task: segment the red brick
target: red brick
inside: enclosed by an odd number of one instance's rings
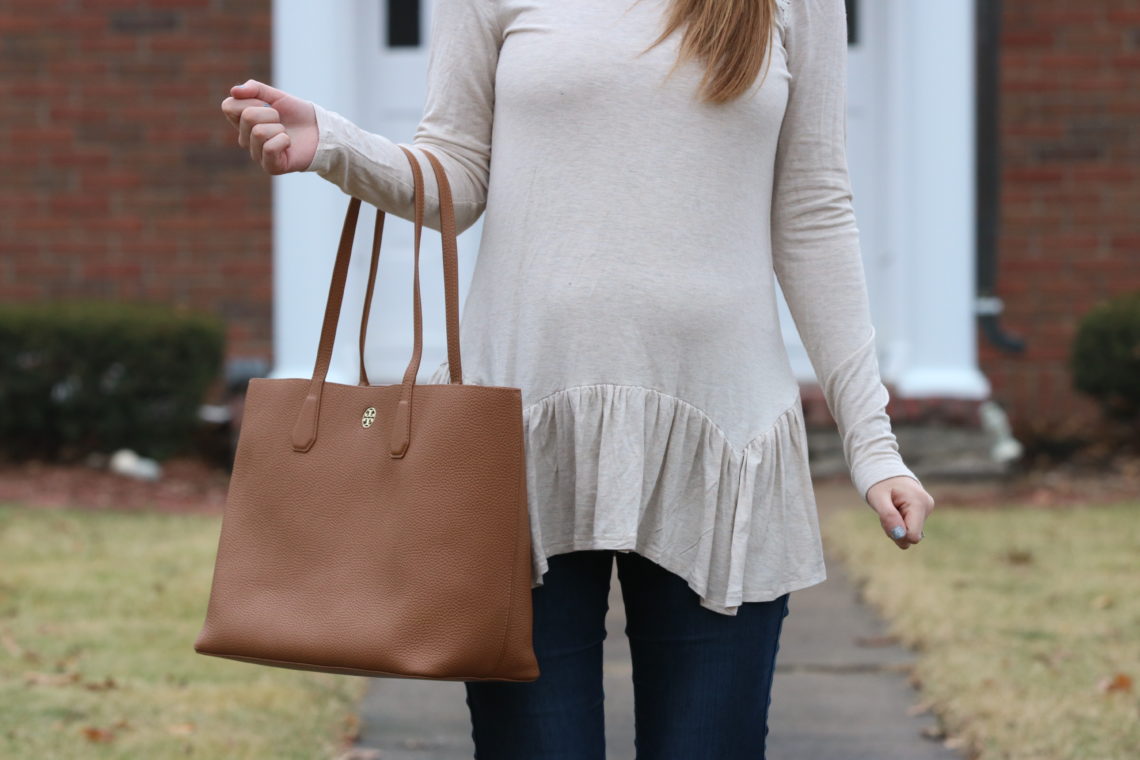
[[[1042,242],[1044,251],[1058,251],[1069,253],[1094,251],[1102,247],[1102,237],[1097,233],[1092,231],[1080,233],[1063,233],[1047,236]]]
[[[1136,253],[1140,253],[1140,233],[1126,233],[1115,234],[1110,237],[1109,243],[1112,248],[1117,249],[1122,249]]]
[[[83,268],[84,276],[88,278],[104,278],[117,280],[141,278],[144,266],[138,262],[89,262]]]
[[[148,0],[148,5],[152,7],[161,8],[171,8],[197,10],[206,10],[212,5],[211,0]]]
[[[46,232],[72,229],[75,223],[73,220],[58,216],[30,215],[26,216],[9,218],[6,222],[7,226],[12,230],[23,233]]]
[[[103,232],[134,233],[142,229],[143,221],[138,217],[125,215],[114,217],[97,217],[89,219],[84,223],[91,232]]]
[[[1039,65],[1047,70],[1070,72],[1078,72],[1102,69],[1105,63],[1104,56],[1099,54],[1051,53],[1039,56]]]
[[[155,239],[146,239],[136,236],[120,243],[118,247],[121,252],[128,257],[142,256],[149,257],[162,257],[160,261],[155,264],[161,267],[166,273],[170,258],[178,254],[179,242],[167,238]]]
[[[77,46],[84,55],[96,55],[124,53],[136,53],[140,51],[140,43],[138,38],[129,36],[102,36],[94,37],[82,36],[77,41]]]
[[[54,214],[73,216],[79,214],[89,215],[98,214],[106,214],[110,212],[109,198],[105,195],[87,195],[69,196],[57,195],[50,198],[49,211]]]
[[[1066,3],[1065,5],[1053,8],[1042,6],[1035,14],[1037,21],[1044,26],[1053,27],[1084,26],[1095,25],[1103,20],[1102,10],[1094,7],[1082,7],[1072,3]]]
[[[121,170],[96,171],[92,169],[84,172],[80,178],[80,188],[86,192],[112,190],[130,189],[140,187],[142,183],[141,175],[137,171]]]
[[[1008,55],[1008,51],[1012,49],[1030,47],[1048,47],[1054,44],[1056,34],[1050,29],[1035,29],[1005,28],[1002,32],[1001,40],[1003,55]]]
[[[48,110],[48,114],[53,122],[105,122],[111,114],[106,108],[86,105],[72,105],[68,103],[53,103]]]
[[[54,280],[63,281],[72,278],[72,268],[70,264],[64,261],[47,261],[35,258],[24,258],[12,263],[11,272],[15,280],[33,279],[38,281],[45,280]]]
[[[1109,22],[1115,25],[1132,26],[1140,26],[1140,8],[1135,7],[1130,2],[1127,6],[1114,8],[1108,11],[1107,18]]]
[[[17,282],[0,282],[0,302],[38,301],[46,296],[44,284],[40,283]]]
[[[1004,172],[1005,179],[1010,182],[1059,182],[1065,177],[1064,173],[1061,169],[1041,167],[1022,167],[1024,168],[1009,169]]]
[[[5,183],[11,182],[14,178],[9,172],[11,169],[33,167],[39,165],[41,160],[38,152],[22,151],[23,152],[0,153],[0,168],[5,169]]]
[[[108,242],[104,240],[90,241],[65,240],[52,244],[51,249],[55,254],[65,257],[78,257],[105,256],[108,250]]]
[[[1111,275],[1120,274],[1122,275],[1126,273],[1131,265],[1125,259],[1114,257],[1112,258],[1077,258],[1073,260],[1072,265],[1075,270],[1080,271],[1094,271],[1103,272]]]
[[[1008,139],[1033,138],[1058,138],[1064,136],[1066,132],[1065,125],[1057,123],[1006,123],[1002,128],[1002,135]]]
[[[1110,165],[1106,164],[1078,167],[1074,168],[1072,178],[1076,181],[1089,181],[1093,182],[1102,181],[1112,181],[1133,182],[1140,178],[1140,168],[1134,160],[1133,165]]]
[[[111,161],[109,150],[104,149],[54,149],[50,155],[49,162],[54,168],[99,168],[106,167]]]
[[[13,147],[20,149],[30,146],[45,146],[64,145],[73,142],[75,138],[74,128],[63,126],[41,126],[29,127],[20,126],[7,129],[7,137]]]
[[[130,101],[131,106],[137,104],[140,98],[140,90],[138,86],[115,81],[104,81],[100,79],[84,85],[84,95],[92,102],[97,102],[105,104],[110,100],[117,100]]]
[[[194,128],[186,128],[166,124],[147,129],[144,134],[144,139],[152,143],[165,144],[182,144],[197,145],[209,142],[216,135],[217,129],[200,127]]]
[[[6,14],[0,16],[0,34],[26,34],[40,31],[45,25],[44,20],[31,15],[26,15]]]
[[[203,50],[210,49],[210,41],[195,37],[168,34],[152,37],[148,42],[149,47],[153,52],[168,53],[199,53]],[[228,57],[229,65],[233,65],[232,57]]]

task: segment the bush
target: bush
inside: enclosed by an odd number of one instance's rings
[[[108,452],[126,446],[144,455],[161,459],[183,450],[198,419],[198,409],[223,364],[226,327],[220,318],[154,303],[75,301],[0,305],[0,453],[10,458],[74,459],[94,451]]]
[[[1117,419],[1133,419],[1140,410],[1140,291],[1113,298],[1094,307],[1081,320],[1071,349],[1070,366],[1075,388],[1095,398],[1110,418]]]

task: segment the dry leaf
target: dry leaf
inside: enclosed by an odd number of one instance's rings
[[[1092,606],[1096,609],[1106,609],[1111,607],[1114,605],[1114,601],[1113,597],[1107,594],[1103,594],[1096,597],[1092,600]]]
[[[71,654],[56,660],[55,664],[55,668],[60,671],[69,671],[74,669],[78,662],[80,656],[77,654]]]
[[[348,739],[354,741],[359,738],[362,727],[362,722],[358,713],[349,713],[345,716],[344,723],[345,723],[344,736]]]
[[[952,750],[962,750],[968,748],[969,742],[964,736],[952,736],[946,738],[942,743],[943,746]]]
[[[102,682],[88,682],[84,683],[85,688],[96,691],[101,691],[116,688],[117,684],[112,677],[106,676]]]
[[[1032,563],[1034,558],[1032,552],[1028,550],[1014,549],[1010,549],[1005,556],[1006,560],[1011,564],[1018,565],[1023,565]]]
[[[195,723],[181,723],[167,726],[167,730],[169,734],[182,736],[194,734],[196,728]]]
[[[1053,672],[1057,672],[1058,668],[1054,662],[1052,655],[1040,652],[1038,652],[1032,655],[1033,660],[1040,662]]]
[[[337,758],[337,760],[379,760],[382,756],[381,751],[373,748],[354,747],[348,750]]]
[[[1112,676],[1101,679],[1098,683],[1098,690],[1103,693],[1118,692],[1131,692],[1132,688],[1132,680],[1130,676],[1124,673],[1118,672]]]
[[[11,655],[14,658],[22,659],[34,663],[39,663],[42,659],[38,652],[22,647],[11,635],[9,631],[5,628],[0,634],[0,641]]]
[[[0,641],[13,658],[18,659],[23,655],[23,649],[15,640],[8,631],[5,629],[0,632]]]
[[[933,706],[933,702],[927,701],[916,703],[909,706],[906,711],[906,714],[910,716],[915,716],[927,713],[930,711]]]
[[[113,733],[110,731],[90,726],[82,728],[83,733],[89,741],[96,742],[110,742],[114,737]]]
[[[936,725],[930,725],[922,728],[921,733],[925,738],[941,740],[945,738],[945,734],[942,728]]]
[[[37,685],[56,686],[69,684],[80,680],[81,677],[79,672],[57,673],[48,673],[28,671],[24,673],[25,685]]]

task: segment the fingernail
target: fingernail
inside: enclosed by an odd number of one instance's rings
[[[905,537],[906,533],[905,527],[901,526],[896,526],[892,528],[890,534],[893,539],[899,540]]]

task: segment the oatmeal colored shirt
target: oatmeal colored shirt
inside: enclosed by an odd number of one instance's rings
[[[915,474],[904,465],[885,409],[889,393],[881,382],[846,157],[846,22],[844,0],[779,0],[767,70],[740,99],[721,105],[701,103],[695,95],[703,64],[690,61],[667,78],[681,34],[639,56],[661,32],[666,0],[436,0],[433,6],[425,109],[411,143],[396,143],[318,105],[319,146],[310,170],[348,193],[406,220],[413,220],[412,170],[398,145],[433,150],[448,172],[460,233],[484,215],[480,246],[460,322],[466,383],[520,387],[523,395],[534,586],[541,585],[549,556],[578,549],[633,550],[684,578],[707,609],[734,616],[742,602],[769,600],[826,579],[799,388],[780,332],[775,287],[777,277],[840,434],[852,481],[862,496],[880,479]],[[419,153],[426,183],[426,225],[438,231],[438,187],[426,158]],[[426,382],[449,382],[446,360]]]

